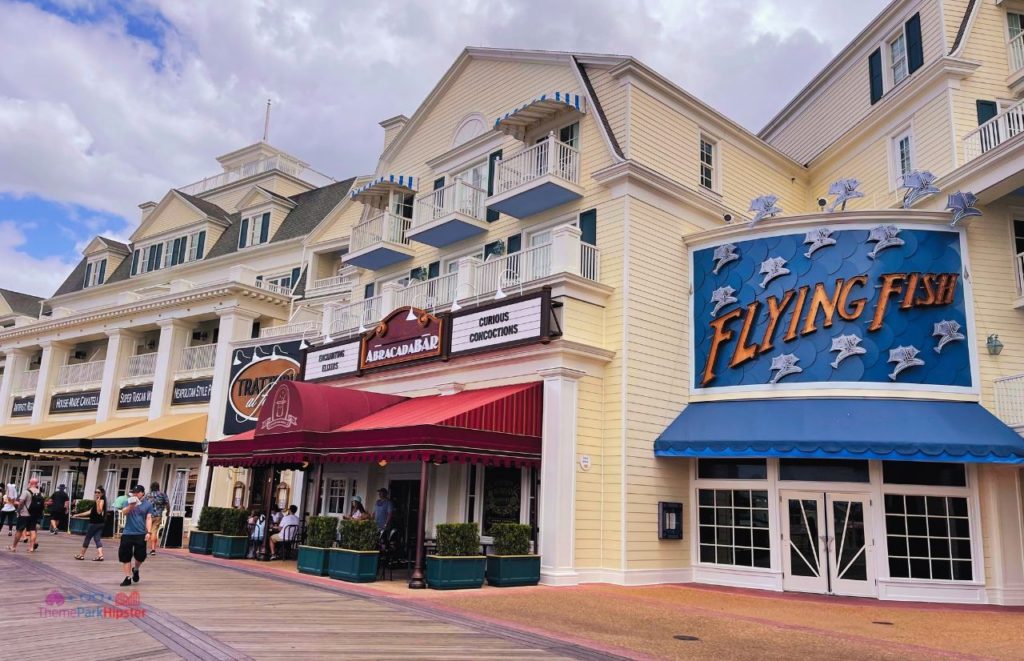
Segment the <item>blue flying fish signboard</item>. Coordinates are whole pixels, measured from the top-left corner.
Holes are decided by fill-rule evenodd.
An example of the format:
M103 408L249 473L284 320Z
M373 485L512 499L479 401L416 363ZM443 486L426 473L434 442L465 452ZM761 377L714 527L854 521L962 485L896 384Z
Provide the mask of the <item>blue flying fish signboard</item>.
M974 389L972 362L973 328L968 322L961 235L955 231L885 224L832 229L824 225L796 233L757 236L748 240L729 240L692 250L693 386L695 390L806 388L811 384L841 387L861 386L966 391Z

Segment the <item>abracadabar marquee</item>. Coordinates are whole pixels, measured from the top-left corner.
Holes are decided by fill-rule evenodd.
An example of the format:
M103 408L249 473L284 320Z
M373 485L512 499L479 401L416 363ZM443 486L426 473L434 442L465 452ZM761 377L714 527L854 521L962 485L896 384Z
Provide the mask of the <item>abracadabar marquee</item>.
M967 314L962 237L959 231L882 224L875 226L816 227L805 232L762 235L746 240L734 240L692 250L693 387L696 391L749 390L834 386L869 383L887 387L973 392L975 387L972 365L972 330Z

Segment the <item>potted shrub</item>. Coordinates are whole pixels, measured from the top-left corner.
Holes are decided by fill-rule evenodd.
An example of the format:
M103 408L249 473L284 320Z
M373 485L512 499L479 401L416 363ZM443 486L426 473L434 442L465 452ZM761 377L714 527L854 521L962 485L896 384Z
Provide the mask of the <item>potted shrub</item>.
M529 554L531 528L528 524L506 523L492 525L491 531L494 553L486 558L486 577L489 585L501 587L539 584L540 574L540 555Z
M189 551L193 554L212 554L213 536L221 531L221 517L225 508L213 507L204 507L200 515L198 523L198 529L190 531L189 538Z
M247 522L249 517L247 510L226 508L222 511L220 524L221 532L213 535L212 553L215 557L230 559L240 559L245 557L248 538Z
M374 581L377 575L379 556L379 531L374 519L342 520L340 524L340 537L339 548L329 549L328 571L329 577L354 582L367 582Z
M84 535L87 531L89 524L88 518L76 518L73 516L69 521L69 532L72 534ZM95 501L87 499L79 499L76 503L73 514L78 515L89 511L93 506Z
M428 586L434 589L449 589L480 588L484 582L486 563L486 557L480 554L480 542L478 529L475 523L449 523L437 525L437 554L427 556L426 565L426 581Z
M306 545L298 545L297 566L299 572L319 576L328 576L328 567L329 549L334 545L338 524L337 519L329 516L313 516L308 518L306 530Z

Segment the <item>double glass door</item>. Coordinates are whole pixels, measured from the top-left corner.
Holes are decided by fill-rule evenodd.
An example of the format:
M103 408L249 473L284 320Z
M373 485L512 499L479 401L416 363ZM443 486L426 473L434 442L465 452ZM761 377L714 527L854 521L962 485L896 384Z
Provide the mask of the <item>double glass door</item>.
M784 590L855 596L874 596L876 592L871 557L872 541L869 529L869 513L870 501L868 495L824 492L781 491L783 539Z

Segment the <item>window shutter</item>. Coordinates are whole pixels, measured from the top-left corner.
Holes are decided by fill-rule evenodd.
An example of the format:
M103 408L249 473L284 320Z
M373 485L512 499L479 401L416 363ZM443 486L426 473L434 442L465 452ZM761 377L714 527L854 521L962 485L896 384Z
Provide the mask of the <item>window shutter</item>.
M488 160L487 196L492 196L494 191L495 169L495 164L496 160L500 159L503 151L499 150L490 154ZM499 212L492 210L488 208L486 212L486 222L492 222L497 221L500 216Z
M187 262L188 235L179 238L178 252L178 256L177 263L180 264Z
M84 282L83 287L87 287L90 286L90 281L92 270L92 263L87 263Z
M905 28L907 51L908 72L912 74L924 64L920 16L916 14L905 23Z
M595 208L581 213L579 219L579 227L581 231L581 239L583 243L596 246L596 220L597 214Z
M176 266L178 263L178 258L181 239L176 237L171 245L170 258L170 266Z
M240 228L239 241L238 248L245 248L247 240L249 223L249 218L244 218L241 222Z
M374 297L374 283L365 284L364 289L364 299L369 299Z
M133 276L137 274L138 265L140 256L140 250L136 248L133 252L131 266L131 275Z
M434 180L433 186L433 190L437 190L445 186L445 177L441 177Z
M301 267L294 267L291 272L291 286L293 290L298 286L298 283L301 276Z
M97 278L97 284L102 284L105 280L105 272L107 261L106 259L102 259L99 263L99 272Z
M199 232L198 239L197 238L198 245L196 251L196 260L203 258L206 231L204 230Z
M438 278L440 274L440 261L436 261L428 264L427 271L428 279Z
M162 264L161 260L163 255L163 244L156 244L155 251L154 270L161 268Z
M257 275L254 279L258 282L262 282L264 278L263 275Z
M883 79L881 57L881 49L877 49L869 55L869 68L870 94L871 104L875 104L883 96Z
M508 238L506 243L507 247L507 253L510 254L516 253L521 250L522 242L522 238L521 234L514 234Z
M269 233L270 221L271 213L263 213L260 234L260 238L259 243L262 244L267 242Z

